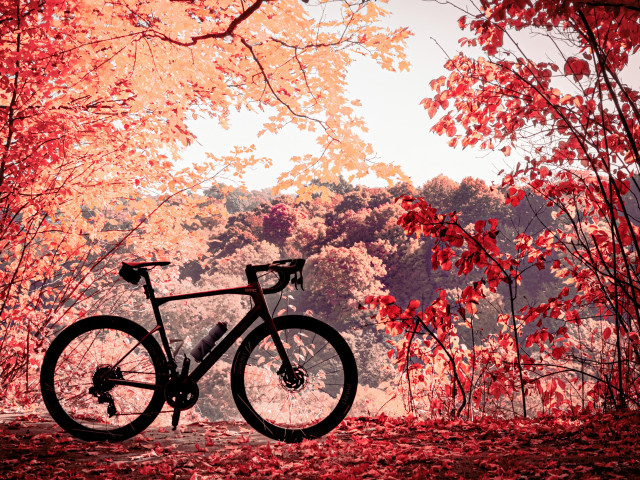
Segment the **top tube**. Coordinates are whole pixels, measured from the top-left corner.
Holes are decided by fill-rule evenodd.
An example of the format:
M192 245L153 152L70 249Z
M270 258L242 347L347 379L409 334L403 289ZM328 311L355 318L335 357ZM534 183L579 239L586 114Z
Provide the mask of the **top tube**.
M288 259L275 261L269 264L255 265L248 264L245 269L245 274L250 285L258 282L257 272L275 272L278 276L278 280L274 285L263 288L263 294L269 294L279 292L283 290L291 281L291 276L294 276L293 283L296 289L300 286L304 291L302 271L305 263L305 259L300 258L298 259ZM124 280L135 285L139 283L140 279L144 277L148 287L151 287L147 268L155 266L166 266L171 263L168 261L144 261L142 262L123 262L119 274ZM228 293L243 293L235 289L225 289L216 292L228 291Z

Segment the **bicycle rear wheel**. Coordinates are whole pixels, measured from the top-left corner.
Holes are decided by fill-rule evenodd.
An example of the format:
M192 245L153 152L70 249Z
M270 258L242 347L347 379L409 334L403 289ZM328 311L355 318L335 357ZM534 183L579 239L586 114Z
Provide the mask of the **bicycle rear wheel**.
M322 436L334 429L345 417L353 403L357 388L357 369L354 357L348 345L338 332L328 325L314 318L298 315L291 315L274 319L277 331L292 364L296 379L286 379L281 369L282 363L266 323L251 332L241 344L234 358L231 375L231 388L236 405L242 415L251 426L264 435L278 441L297 442Z
M41 373L41 388L44 402L53 419L67 432L81 439L91 441L120 441L140 433L150 425L160 412L164 403L164 389L169 375L164 355L156 340L141 326L125 318L109 316L96 316L81 320L62 331L52 342L44 357Z

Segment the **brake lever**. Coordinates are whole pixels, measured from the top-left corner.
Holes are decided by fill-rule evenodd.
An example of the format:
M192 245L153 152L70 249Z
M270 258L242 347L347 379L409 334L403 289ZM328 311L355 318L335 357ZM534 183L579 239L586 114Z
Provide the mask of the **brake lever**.
M293 283L296 290L298 290L298 286L299 284L301 288L304 292L303 277L302 272L297 272L297 270L294 274L294 278Z

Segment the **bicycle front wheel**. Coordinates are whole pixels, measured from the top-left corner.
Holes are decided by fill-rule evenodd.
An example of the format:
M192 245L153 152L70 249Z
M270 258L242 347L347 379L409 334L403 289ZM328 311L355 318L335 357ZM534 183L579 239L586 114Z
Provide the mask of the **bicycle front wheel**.
M231 388L236 405L242 415L251 426L264 435L278 441L297 442L322 436L334 429L345 417L353 403L357 388L357 369L354 357L348 345L338 332L328 325L314 318L298 315L291 315L274 319L277 331L294 370L295 378L287 380L281 368L282 363L267 325L263 324L251 332L241 344L234 358L231 375Z
M41 372L41 388L44 402L53 419L67 432L81 439L91 441L120 441L140 433L150 425L160 412L164 403L164 388L169 376L164 355L158 343L142 326L121 317L97 316L81 320L62 331L52 342L44 357Z

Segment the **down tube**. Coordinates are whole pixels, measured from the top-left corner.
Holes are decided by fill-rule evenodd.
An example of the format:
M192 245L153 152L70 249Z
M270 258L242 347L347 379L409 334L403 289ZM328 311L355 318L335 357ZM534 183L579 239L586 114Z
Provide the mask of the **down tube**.
M254 306L240 322L226 335L222 339L214 348L193 371L189 376L190 379L197 383L220 358L233 344L237 339L241 337L254 321L258 319L262 310L261 306Z

